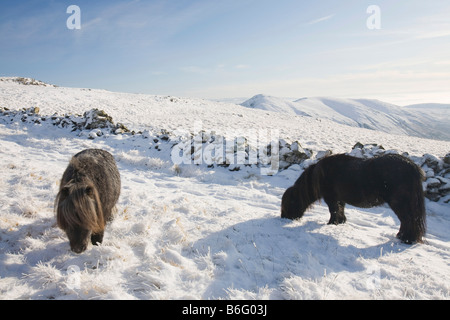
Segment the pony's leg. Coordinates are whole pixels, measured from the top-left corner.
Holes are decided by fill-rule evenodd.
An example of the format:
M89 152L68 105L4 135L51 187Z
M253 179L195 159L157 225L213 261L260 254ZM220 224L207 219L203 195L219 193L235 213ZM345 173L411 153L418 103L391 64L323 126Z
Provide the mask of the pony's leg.
M102 243L104 234L104 231L99 232L101 233L92 234L91 237L91 242L93 245L97 245L98 243Z
M418 238L416 234L414 226L413 217L411 216L411 212L408 205L408 200L406 199L404 200L394 200L389 203L389 205L394 212L400 220L400 227L399 231L396 236L399 239L403 242L407 244L411 244L417 241L421 242L421 239L416 239Z
M396 237L402 241L404 243L408 244L412 244L416 241L415 237L414 232L411 231L411 227L409 222L403 222L401 221L399 232L397 233Z
M330 219L328 223L329 224L336 224L334 225L342 224L346 222L346 217L344 213L345 205L345 203L341 201L331 201L327 202L326 200L326 202L329 208L330 215Z

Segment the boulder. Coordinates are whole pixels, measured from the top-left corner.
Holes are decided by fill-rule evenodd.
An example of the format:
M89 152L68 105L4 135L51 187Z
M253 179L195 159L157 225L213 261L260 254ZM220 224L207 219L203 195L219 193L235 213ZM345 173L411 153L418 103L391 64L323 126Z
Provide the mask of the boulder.
M319 160L323 158L327 157L333 154L334 153L330 150L327 150L323 151L318 151L316 155L316 159Z
M443 162L448 165L450 165L450 153L447 153L443 158Z
M105 111L97 109L92 109L88 111L86 111L83 115L84 120L85 118L84 128L89 130L93 129L102 128L113 128L115 127L113 123L112 117L108 115Z

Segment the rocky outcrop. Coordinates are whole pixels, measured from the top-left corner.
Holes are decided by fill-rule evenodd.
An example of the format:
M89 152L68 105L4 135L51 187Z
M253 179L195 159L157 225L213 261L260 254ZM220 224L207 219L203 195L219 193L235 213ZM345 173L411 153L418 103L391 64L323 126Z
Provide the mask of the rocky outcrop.
M0 81L4 81L8 82L8 81L17 83L23 85L45 86L58 87L55 85L48 84L42 81L31 78L19 77L3 77L5 78L1 78Z

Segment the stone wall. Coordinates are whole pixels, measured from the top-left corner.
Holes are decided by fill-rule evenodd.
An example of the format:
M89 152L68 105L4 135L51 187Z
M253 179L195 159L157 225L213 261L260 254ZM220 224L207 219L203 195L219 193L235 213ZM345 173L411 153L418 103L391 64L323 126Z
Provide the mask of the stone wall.
M247 137L237 137L229 138L213 133L199 132L195 134L191 133L182 137L163 129L155 135L146 130L142 132L131 131L122 124L113 122L112 118L102 110L94 109L87 111L82 115L58 115L44 116L39 114L39 108L29 108L16 111L0 107L0 118L6 123L17 121L28 123L39 124L49 123L60 128L68 128L74 131L78 131L80 135L93 139L100 137L106 134L126 134L140 136L145 139L150 139L157 144L156 149L166 148L183 150L186 163L207 165L209 167L221 166L227 168L231 171L240 171L243 167L254 166L258 167L267 166L270 159L277 158L278 164L276 171L286 170L293 165L298 165L304 169L312 163L332 154L332 150L319 151L314 154L312 150L302 147L300 142L281 139L264 144ZM425 154L421 157L413 156L394 150L385 150L381 145L373 144L364 144L357 142L347 154L362 158L368 158L388 153L394 153L401 154L409 158L423 170L426 178L423 184L425 195L429 200L450 203L450 153L441 159L429 154ZM205 156L206 151L211 152ZM210 150L215 147L215 152Z

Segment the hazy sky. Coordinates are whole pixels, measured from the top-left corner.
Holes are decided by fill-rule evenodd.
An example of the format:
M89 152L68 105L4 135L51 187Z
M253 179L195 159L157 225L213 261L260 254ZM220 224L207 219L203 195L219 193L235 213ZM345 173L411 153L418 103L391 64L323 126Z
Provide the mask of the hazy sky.
M0 1L0 76L17 76L30 77L62 86L97 88L117 91L208 98L250 97L260 93L276 96L297 98L319 96L363 98L375 98L402 105L411 103L428 102L450 103L450 0L400 0L394 1L334 0L316 1L284 0L213 0L185 1L181 0L131 1L45 1ZM66 22L73 14L66 12L68 6L73 4L80 8L80 29L69 29ZM367 10L370 5L378 5L379 13Z

